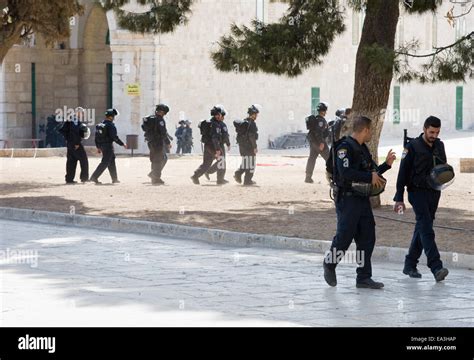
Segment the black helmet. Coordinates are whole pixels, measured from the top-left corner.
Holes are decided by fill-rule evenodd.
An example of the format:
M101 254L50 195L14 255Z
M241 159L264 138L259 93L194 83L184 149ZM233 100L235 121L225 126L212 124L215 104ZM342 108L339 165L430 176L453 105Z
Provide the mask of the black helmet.
M221 114L223 116L227 115L225 109L223 105L215 105L211 110L211 116L216 116L214 115Z
M319 103L317 107L317 111L320 112L327 111L328 109L328 105L326 103L322 102L320 103Z
M376 187L370 183L352 182L351 186L354 193L360 196L366 196L371 197L380 195L385 189L387 183L386 179L379 175L383 180L383 186L381 187Z
M161 111L165 112L166 115L170 110L169 107L165 104L158 104L156 107L155 112Z
M256 113L257 115L260 111L258 107L257 106L257 105L250 105L252 106L248 108L248 114L251 115Z
M342 109L338 109L335 114L335 116L340 118L345 115L345 110L343 107Z
M427 179L429 186L435 190L440 191L444 189L450 185L454 182L455 174L452 166L448 164L441 164L435 166L431 171Z
M80 132L81 138L85 139L83 140L88 140L90 137L91 133L90 129L85 123L81 123L80 128Z
M106 109L105 116L107 117L111 117L109 116L114 117L120 115L119 111L115 109L108 109L107 111Z

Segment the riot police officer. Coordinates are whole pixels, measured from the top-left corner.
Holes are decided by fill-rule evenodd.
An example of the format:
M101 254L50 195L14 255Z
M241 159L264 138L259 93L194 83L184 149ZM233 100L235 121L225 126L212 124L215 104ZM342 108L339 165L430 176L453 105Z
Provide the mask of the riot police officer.
M80 107L75 109L75 114L72 118L65 121L59 131L64 137L66 141L67 149L66 176L65 177L66 184L77 184L74 180L77 166L77 162L79 162L81 167L80 179L82 183L88 182L89 176L89 167L88 158L82 142L83 139L87 139L90 135L90 130L84 122L84 109Z
M191 121L189 120L185 120L184 122L185 126L183 130L182 136L183 142L183 153L185 154L189 154L192 152L193 142L193 132L191 126Z
M202 137L201 140L204 145L203 154L203 162L191 178L194 184L199 184L199 178L211 169L212 163L215 158L218 162L217 165L217 184L222 185L229 182L224 179L225 173L225 151L223 145L227 143L230 148L230 142L225 134L227 127L222 123L226 113L225 108L221 105L216 105L211 110L211 119L203 121L200 124L201 133Z
M171 147L171 142L168 134L164 117L170 110L168 106L164 104L160 104L156 106L155 115L149 116L143 119L142 129L145 131L145 139L147 142L150 152L151 171L148 175L151 179L153 185L164 185L165 183L161 178L163 169L167 162L167 152Z
M242 176L245 172L244 182L244 186L251 186L257 184L252 180L256 166L256 157L258 150L257 144L258 136L258 129L256 123L257 118L260 112L256 105L252 105L248 110L248 116L244 121L240 122L236 121L234 124L236 128L237 136L237 141L239 145L239 149L242 159L242 163L239 169L235 172L234 177L237 183L242 184Z
M410 141L404 148L397 181L397 190L394 199L395 203L394 210L401 213L405 210L404 197L404 191L407 186L409 202L412 206L416 216L416 223L410 247L405 259L403 273L413 278L421 278L422 276L416 268L423 249L427 257L427 264L435 278L437 282L444 280L449 271L443 265L435 240L435 234L433 228L433 224L441 193L430 179L430 173L437 164L446 164L447 160L443 142L438 139L441 126L441 119L431 116L425 120L423 132L420 136Z
M305 183L314 183L312 177L317 158L320 154L326 161L329 156L329 149L326 140L329 134L328 125L325 118L325 116L328 109L328 105L322 102L318 105L317 109L318 115L311 115L306 118L306 124L308 131L308 138L310 146L310 155L307 162Z
M116 128L114 123L115 117L119 115L119 112L115 109L108 109L105 114L105 120L100 124L96 125L96 130L95 143L99 153L102 154L102 160L91 177L90 180L98 185L102 183L98 179L107 168L108 168L113 184L120 183L118 179L115 159L116 157L114 151L113 143L115 142L126 149L129 147L118 137Z
M183 134L185 127L185 121L183 120L181 120L175 132L175 136L177 141L177 147L176 154L184 153L184 143Z
M396 158L394 153L390 150L384 163L380 167L376 165L365 143L370 141L372 134L370 118L360 116L354 119L352 136L345 137L338 142L334 153L335 159L335 182L337 186L336 204L337 222L337 232L332 242L330 250L326 254L323 264L325 281L331 286L337 286L337 281L335 269L354 239L356 244L358 264L356 286L362 288L379 289L383 287L383 283L372 281L371 257L375 243L375 224L369 196L380 192L385 186L385 180L380 176L390 168Z
M228 183L228 181L224 179L225 174L226 170L226 151L225 147L227 146L227 150L230 151L231 146L230 142L230 138L228 128L225 122L225 118L226 114L224 110L222 121L220 121L221 131L221 142L222 156L215 161L211 166L208 171L204 174L207 179L210 180L210 175L216 173L217 173L217 180L218 184L222 185Z

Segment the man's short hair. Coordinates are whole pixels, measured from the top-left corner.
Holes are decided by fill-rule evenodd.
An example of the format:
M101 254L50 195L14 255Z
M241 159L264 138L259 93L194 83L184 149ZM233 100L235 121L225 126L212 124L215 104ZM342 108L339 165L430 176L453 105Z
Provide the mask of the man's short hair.
M438 118L434 116L430 116L425 120L424 124L424 128L427 129L430 127L439 128L441 127L441 120Z
M363 116L358 116L354 119L353 124L353 131L357 133L362 131L366 128L370 128L372 123L372 120L367 117Z

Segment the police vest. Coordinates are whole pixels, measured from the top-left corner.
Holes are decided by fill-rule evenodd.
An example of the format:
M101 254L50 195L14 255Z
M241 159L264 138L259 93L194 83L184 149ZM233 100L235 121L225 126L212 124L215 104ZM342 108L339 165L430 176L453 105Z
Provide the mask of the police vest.
M412 169L411 184L409 185L419 188L430 188L427 182L427 179L434 166L445 162L442 159L444 158L440 140L436 141L433 145L432 152L423 142L425 141L419 137L409 141L414 151L414 161Z
M375 164L371 158L368 158L364 151L362 146L355 140L351 137L347 137L343 138L350 148L352 156L352 163L350 164L351 168L356 170L361 171L371 172ZM336 181L337 186L347 191L352 190L352 182L345 179L339 174L336 174ZM337 166L336 168L336 173L337 173Z

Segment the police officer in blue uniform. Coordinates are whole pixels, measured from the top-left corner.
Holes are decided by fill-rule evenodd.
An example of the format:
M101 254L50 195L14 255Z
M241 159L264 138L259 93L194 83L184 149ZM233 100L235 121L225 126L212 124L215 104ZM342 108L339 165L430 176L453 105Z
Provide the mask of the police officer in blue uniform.
M441 193L430 185L429 175L434 166L438 164L446 164L447 160L443 142L438 139L441 126L441 122L439 118L431 116L425 120L423 132L420 136L410 141L406 146L403 153L397 181L397 191L394 199L395 203L394 210L402 214L405 209L404 198L404 191L406 186L408 193L408 199L416 215L416 223L410 247L405 259L403 273L413 278L421 278L422 276L416 268L423 249L427 257L427 264L435 278L437 282L443 281L448 274L448 270L443 265L435 240L435 234L433 228L433 224Z
M359 288L379 289L383 287L383 283L372 280L371 256L373 251L376 239L375 234L375 223L369 198L371 192L385 187L385 180L380 176L390 168L396 158L394 153L390 150L384 163L379 166L376 165L365 143L370 141L372 135L371 120L363 116L359 116L354 119L352 136L345 137L336 143L335 160L335 181L337 185L336 197L337 231L333 239L330 250L326 254L323 264L325 281L331 286L337 286L337 281L335 269L354 238L358 254L358 259L362 259L358 265L356 285ZM362 189L370 189L366 192Z
M258 150L257 144L258 136L258 129L256 122L258 116L260 112L257 105L251 105L248 110L248 116L240 125L244 130L243 134L237 134L237 141L239 145L239 151L242 158L242 162L241 165L234 175L235 181L240 184L242 183L242 175L245 174L243 186L252 186L257 184L253 180L252 181L256 166L256 157Z
M211 166L208 171L204 174L207 179L210 180L210 175L216 173L217 173L217 183L221 185L227 184L229 182L225 180L226 166L226 145L229 152L231 147L230 138L228 128L225 122L225 118L226 114L224 110L222 121L219 122L221 129L221 139L220 141L222 153L221 157L217 159Z
M89 176L89 169L88 158L84 147L81 141L90 135L90 131L86 124L83 122L84 118L84 108L78 107L75 111L75 115L70 119L66 120L59 130L66 140L67 148L66 177L65 178L66 184L71 185L78 183L74 179L76 174L77 162L79 162L81 167L80 179L82 183L88 182Z
M184 139L183 135L185 127L185 121L183 120L181 120L175 132L175 137L177 141L177 147L176 154L186 153L185 152L185 148Z
M108 109L105 114L105 120L96 126L96 133L95 142L98 152L102 154L102 160L89 180L99 185L101 184L98 179L107 168L108 168L113 184L120 183L118 179L115 159L116 157L114 151L113 143L115 142L126 149L129 147L118 137L116 128L114 122L115 117L119 115L119 112L115 109Z
M229 182L224 179L225 173L225 153L224 144L228 144L230 148L230 143L226 126L223 122L226 112L222 105L215 105L211 111L211 119L202 123L201 124L201 132L203 132L203 125L210 130L204 132L201 140L204 144L203 155L203 162L191 178L194 184L199 184L199 178L211 169L212 163L215 159L218 161L217 166L217 185L223 185Z
M142 129L145 131L145 139L148 145L150 153L151 171L148 175L151 179L152 185L160 186L165 184L161 178L162 174L162 171L168 161L167 152L171 147L171 142L168 134L164 117L170 110L166 104L158 104L155 109L155 115L149 116L143 119Z
M309 131L307 136L309 141L310 149L310 154L307 162L305 183L315 183L312 179L317 157L321 155L325 161L329 156L329 148L326 139L329 134L329 128L325 116L328 109L328 105L322 102L318 105L317 109L318 115L312 115L306 118L306 126Z

